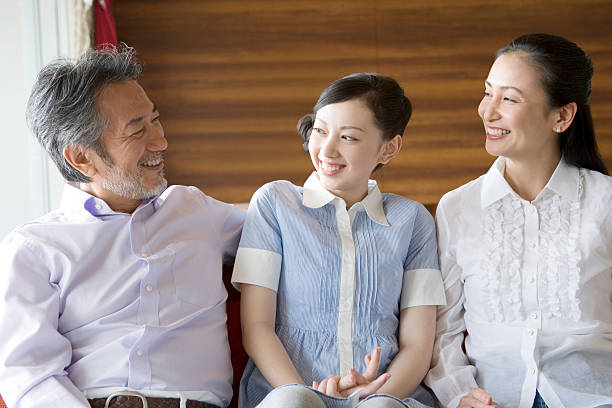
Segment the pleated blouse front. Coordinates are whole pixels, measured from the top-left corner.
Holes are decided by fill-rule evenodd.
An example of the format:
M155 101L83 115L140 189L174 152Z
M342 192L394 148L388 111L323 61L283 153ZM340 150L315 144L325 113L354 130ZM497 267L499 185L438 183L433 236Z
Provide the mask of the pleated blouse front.
M236 260L232 281L238 287L241 282L263 286L277 291L276 332L306 385L333 375L345 375L351 367L364 372L363 357L377 347L381 347L380 372L384 372L398 351L397 334L400 311L408 306L445 304L442 281L438 266L435 227L432 217L420 203L392 194L381 194L375 181L370 181L367 197L347 210L344 201L325 190L314 172L302 188L285 181L277 181L265 185L256 192L250 204ZM241 406L256 406L272 388L250 360L243 377L241 388Z

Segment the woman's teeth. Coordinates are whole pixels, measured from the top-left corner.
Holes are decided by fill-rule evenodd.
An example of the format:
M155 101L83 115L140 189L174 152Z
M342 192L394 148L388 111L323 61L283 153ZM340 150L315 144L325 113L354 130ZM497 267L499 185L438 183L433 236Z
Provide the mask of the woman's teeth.
M505 135L510 133L510 131L509 130L501 129L497 129L487 128L487 133L494 136L500 136Z
M338 165L328 164L330 163L321 162L321 168L324 170L329 172L333 172L338 170L342 167Z

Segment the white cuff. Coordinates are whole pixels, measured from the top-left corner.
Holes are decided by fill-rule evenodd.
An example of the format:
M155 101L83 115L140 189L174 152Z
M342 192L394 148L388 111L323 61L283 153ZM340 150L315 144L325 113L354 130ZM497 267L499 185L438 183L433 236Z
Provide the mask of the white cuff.
M245 283L265 287L274 291L278 291L278 284L280 275L282 260L282 256L275 252L261 249L240 247L237 251L235 261L231 282L234 287L240 292L240 283Z
M440 271L436 269L415 269L404 272L403 284L400 302L400 311L408 307L428 305L446 305L446 301L443 282Z

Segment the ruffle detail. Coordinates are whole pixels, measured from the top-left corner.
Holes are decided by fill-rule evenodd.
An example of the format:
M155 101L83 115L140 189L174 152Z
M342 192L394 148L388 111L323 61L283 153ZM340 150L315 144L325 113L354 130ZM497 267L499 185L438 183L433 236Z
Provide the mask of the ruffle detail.
M535 204L541 216L540 236L541 250L540 275L538 291L541 295L539 300L543 315L549 318L568 318L575 321L580 320L580 302L577 296L580 282L580 273L579 264L581 260L581 254L578 247L581 221L580 208L580 200L574 201L568 201L551 191L547 191L542 200L538 200ZM579 198L582 194L582 183L583 175L581 170L579 185Z
M579 188L579 200L570 201L551 190L546 190L533 204L538 210L540 223L539 230L538 285L538 302L544 316L548 318L563 318L579 321L581 313L578 293L580 282L580 268L581 254L579 249L580 219L580 199L582 192L583 173L580 169ZM483 226L484 239L488 247L481 263L483 282L483 297L486 313L490 322L508 322L519 321L525 319L522 301L522 263L524 251L525 212L524 201L511 193L488 206L484 215Z
M484 237L489 246L481 266L484 273L484 297L489 320L500 322L521 320L524 315L521 298L521 265L524 241L523 231L524 221L524 214L521 201L508 195L487 207L484 222Z

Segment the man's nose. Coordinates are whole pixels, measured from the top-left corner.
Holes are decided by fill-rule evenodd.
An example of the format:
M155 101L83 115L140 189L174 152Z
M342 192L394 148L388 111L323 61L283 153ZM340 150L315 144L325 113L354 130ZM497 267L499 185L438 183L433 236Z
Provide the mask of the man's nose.
M163 151L167 149L168 145L167 139L165 138L165 134L163 128L160 123L159 127L153 127L151 132L151 136L149 139L148 150L153 151Z

